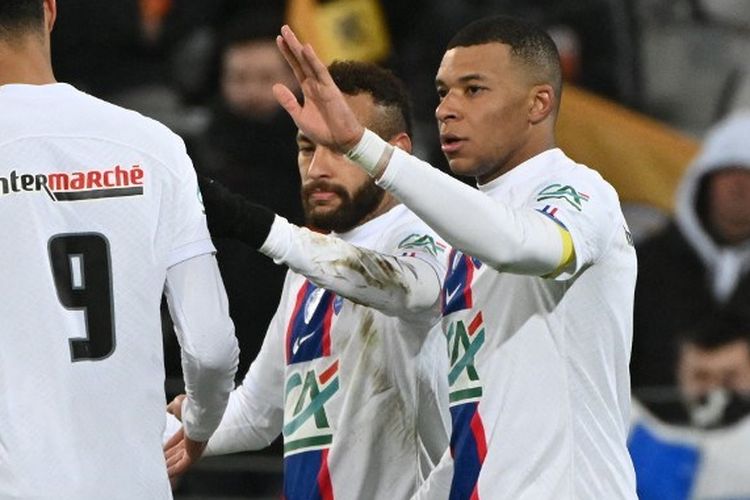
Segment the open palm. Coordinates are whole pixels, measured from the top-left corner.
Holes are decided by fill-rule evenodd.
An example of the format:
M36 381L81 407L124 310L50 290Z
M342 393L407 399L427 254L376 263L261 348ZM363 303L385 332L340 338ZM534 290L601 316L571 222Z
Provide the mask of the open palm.
M327 69L309 44L302 45L288 26L283 26L281 32L281 36L277 37L277 44L298 81L304 97L304 103L300 105L295 95L285 86L281 84L274 85L273 92L278 101L290 115L300 130L313 142L344 154L358 143L364 132L364 127L360 124L335 83Z

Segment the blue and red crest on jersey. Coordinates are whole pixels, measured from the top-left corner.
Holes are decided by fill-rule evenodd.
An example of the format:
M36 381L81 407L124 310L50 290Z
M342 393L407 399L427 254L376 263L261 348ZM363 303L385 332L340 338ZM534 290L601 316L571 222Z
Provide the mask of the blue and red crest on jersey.
M478 259L464 255L462 252L453 249L450 254L449 258L450 266L447 272L444 284L444 292L442 298L442 311L444 316L454 312L472 308L473 306L472 282L475 271L483 265Z
M336 300L337 296L332 292L319 287L306 280L297 293L295 306L287 327L286 338L286 356L287 364L303 362L330 355L330 348L331 340L330 335L333 318L340 310L341 302Z

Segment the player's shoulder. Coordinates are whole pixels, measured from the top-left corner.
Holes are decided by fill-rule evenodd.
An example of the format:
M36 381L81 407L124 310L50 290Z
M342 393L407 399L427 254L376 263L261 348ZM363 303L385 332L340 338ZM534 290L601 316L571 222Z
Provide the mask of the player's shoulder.
M433 230L413 212L403 204L399 204L389 211L389 219L384 226L384 232L388 234L396 234L408 231L420 232L434 234Z
M78 91L78 96L87 112L91 113L90 118L96 116L103 119L96 125L107 127L101 132L106 132L110 135L120 136L124 140L135 140L143 146L149 145L156 149L178 148L184 150L184 143L181 138L164 124L137 111L123 107L91 95Z
M438 257L447 253L448 246L443 239L439 237L435 231L404 205L399 205L393 208L393 219L387 227L387 238L393 247L403 252L422 250L434 256Z
M20 127L19 135L72 137L105 143L138 151L164 164L173 165L176 159L185 153L186 148L182 139L163 124L136 111L128 109L87 93L67 84L58 84L41 90L34 94L30 93L26 98L38 96L33 106L35 110L47 106L47 113L56 115L53 120L43 117L35 123L28 123Z
M580 210L588 205L608 206L619 209L619 197L614 187L593 168L573 160L560 151L550 164L545 176L536 180L533 190L533 195L538 202L555 199L565 201L573 207Z

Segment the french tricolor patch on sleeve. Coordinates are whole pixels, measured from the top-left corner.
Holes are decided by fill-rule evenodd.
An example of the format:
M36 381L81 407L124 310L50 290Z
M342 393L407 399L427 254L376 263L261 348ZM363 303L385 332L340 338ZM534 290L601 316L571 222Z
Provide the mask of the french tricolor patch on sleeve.
M541 209L535 209L540 213L546 216L552 220L564 229L567 230L567 227L556 217L557 211L558 213L558 208L550 205L547 205Z

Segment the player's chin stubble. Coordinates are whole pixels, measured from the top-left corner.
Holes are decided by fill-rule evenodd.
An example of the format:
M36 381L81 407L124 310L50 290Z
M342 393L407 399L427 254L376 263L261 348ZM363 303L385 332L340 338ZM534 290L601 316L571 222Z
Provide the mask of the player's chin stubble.
M341 186L323 181L319 181L305 186L302 191L302 202L307 224L321 230L342 233L349 231L355 227L376 209L383 199L385 192L371 181L367 182L361 186L351 195ZM309 202L310 195L317 190L321 190L335 193L340 201L338 208L322 211L320 207Z

